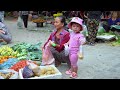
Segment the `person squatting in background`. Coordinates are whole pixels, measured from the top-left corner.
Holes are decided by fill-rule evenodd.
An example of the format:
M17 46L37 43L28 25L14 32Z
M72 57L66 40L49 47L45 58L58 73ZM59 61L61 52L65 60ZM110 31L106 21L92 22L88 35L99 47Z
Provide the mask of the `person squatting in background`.
M10 42L12 39L11 32L10 34L9 30L6 25L2 22L0 22L0 44L5 44L10 43Z
M79 33L83 30L83 20L78 17L73 17L69 24L68 23L68 27L72 30L74 31L70 33L70 39L66 45L68 44L69 48L69 56L71 64L71 68L65 72L68 76L69 74L71 78L77 78L78 74L77 76L78 67L77 63L78 61L78 57L80 53L80 46L84 44L85 44L86 40L86 39L83 34Z
M4 11L0 11L0 21L1 19L0 23L1 21L3 24L4 20L4 16L5 12Z

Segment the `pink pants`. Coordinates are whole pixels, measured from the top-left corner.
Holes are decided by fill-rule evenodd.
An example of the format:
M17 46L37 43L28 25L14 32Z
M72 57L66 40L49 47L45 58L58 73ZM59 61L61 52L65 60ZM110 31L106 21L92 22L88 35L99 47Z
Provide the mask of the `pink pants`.
M78 54L78 49L76 48L74 49L70 49L70 53L69 56L72 68L73 67L79 67L77 65L78 57L77 52Z

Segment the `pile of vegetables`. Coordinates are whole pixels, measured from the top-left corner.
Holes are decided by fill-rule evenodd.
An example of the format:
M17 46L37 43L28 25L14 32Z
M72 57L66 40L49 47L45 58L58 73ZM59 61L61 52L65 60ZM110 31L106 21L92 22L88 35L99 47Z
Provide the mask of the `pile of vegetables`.
M4 62L5 63L0 64L0 69L8 69L18 62L19 60L16 58L10 58L8 59Z
M4 45L0 47L0 64L4 63L6 61L10 58L16 58L19 53L16 51L15 51L10 47L6 45Z
M3 69L5 70L0 70L0 79L18 79L18 72L15 71L10 69Z
M31 20L35 23L46 22L46 20L42 18L39 18Z
M0 72L0 76L4 78L2 79L8 79L14 75L14 73L12 72L4 73Z
M42 67L37 66L34 68L30 68L29 66L25 66L23 69L22 74L23 78L27 78L38 77L50 75L56 74L58 72L51 66L46 67L40 68Z
M42 51L40 49L41 42L38 43L34 45L23 42L24 43L20 43L15 45L11 47L14 51L18 52L20 54L17 54L17 58L20 60L26 60L24 59L29 60L41 60L42 58Z
M18 72L19 70L20 69L25 67L26 65L27 67L27 60L22 60L13 65L10 69L12 69Z
M34 62L37 61L41 62L42 58L42 51L40 49L41 42L38 43L33 45L34 44L31 44L23 42L24 43L19 43L10 47L6 45L1 46L0 49L0 69L15 69L13 70L17 71L21 68L22 68L27 65L26 61L29 60L33 60Z
M116 40L112 42L111 41L111 46L120 46L120 35L119 34L115 34L114 32L115 37L116 35Z
M111 35L115 35L116 38L115 41L110 42L110 45L113 46L120 46L120 35L117 33L111 31L107 33L107 31L106 33L103 27L100 27L98 31L97 35L109 35L107 36Z
M18 53L18 52L13 50L12 48L6 45L4 45L0 47L0 56L10 56L13 57L11 56L16 57Z

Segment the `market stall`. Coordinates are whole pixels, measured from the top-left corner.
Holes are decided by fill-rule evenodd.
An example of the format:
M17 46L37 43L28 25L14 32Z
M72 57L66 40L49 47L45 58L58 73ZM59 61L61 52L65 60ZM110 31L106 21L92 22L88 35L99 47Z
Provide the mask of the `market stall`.
M47 21L43 18L40 17L36 19L31 20L35 23L36 23L36 26L39 27L43 27L43 23L45 23Z
M42 78L47 79L58 79L62 78L62 74L54 65L54 64L47 65L43 65L41 64L42 62L42 52L39 47L40 47L41 43L40 42L36 44L31 44L23 42L24 43L19 43L10 47L11 46L4 45L0 47L0 79L44 79Z

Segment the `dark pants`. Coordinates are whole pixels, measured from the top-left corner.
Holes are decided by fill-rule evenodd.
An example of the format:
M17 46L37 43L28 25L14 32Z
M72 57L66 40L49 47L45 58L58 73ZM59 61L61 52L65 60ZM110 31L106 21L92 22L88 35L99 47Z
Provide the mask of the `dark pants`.
M120 32L120 29L115 29L117 28L112 27L110 30L114 32L116 32L114 31Z
M103 23L103 27L107 33L108 32L110 31L110 27L108 25L104 25Z
M55 59L55 63L58 62L63 63L61 62L67 63L69 68L71 67L71 65L70 61L69 56L65 56L65 54L64 50L60 52L59 53L56 49L55 51L55 48L51 47L51 51L53 55L53 56Z
M23 19L24 27L27 28L28 24L28 15L22 15L21 19L22 18Z
M0 39L2 39L6 42L8 43L12 40L12 36L8 34L6 35L0 33Z

